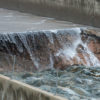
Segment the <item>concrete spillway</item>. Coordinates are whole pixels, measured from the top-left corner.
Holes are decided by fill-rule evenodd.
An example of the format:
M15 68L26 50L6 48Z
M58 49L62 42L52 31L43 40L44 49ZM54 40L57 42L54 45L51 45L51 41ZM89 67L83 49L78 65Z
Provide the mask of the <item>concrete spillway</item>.
M17 10L25 12L27 12L35 14L42 16L52 17L55 18L63 20L71 21L77 23L85 24L95 26L100 27L100 1L98 0L0 0L0 7L5 8Z

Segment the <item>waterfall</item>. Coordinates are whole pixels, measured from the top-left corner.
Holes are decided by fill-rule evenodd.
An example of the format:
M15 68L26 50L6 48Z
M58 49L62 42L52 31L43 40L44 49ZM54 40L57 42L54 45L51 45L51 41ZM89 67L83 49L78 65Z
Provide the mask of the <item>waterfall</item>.
M90 67L90 66L100 66L100 62L99 59L96 57L95 54L90 50L88 46L88 42L87 41L84 41L82 39L83 37L82 33L87 34L85 33L85 29L82 28L68 28L68 29L61 30L59 29L59 30L49 30L50 31L42 30L42 31L34 31L34 32L23 32L23 33L3 33L3 34L0 34L0 51L2 53L8 54L5 56L10 55L10 57L12 57L13 58L14 55L16 55L16 59L18 61L19 60L20 64L22 64L23 63L23 66L26 66L26 64L27 63L26 60L31 61L31 63L29 64L29 66L27 66L28 67L30 66L32 70L33 69L33 70L43 70L43 69L54 68L55 66L57 67L58 66L62 67L62 65L59 64L60 62L62 62L64 66L75 65L76 63L77 65L84 65ZM24 62L22 62L23 57L25 60ZM12 59L12 61L9 62L13 64L13 59ZM58 63L58 65L56 66L56 63ZM3 57L1 59L5 59ZM14 65L16 66L15 64L14 65L12 65L14 67ZM10 60L11 58L8 58ZM26 62L25 64L24 62ZM3 63L3 62L0 62Z
M71 34L71 38L73 38L75 35L75 39L74 37L73 42L72 41L71 39L71 41L72 43L69 43L71 45L69 45L65 43L62 49L58 50L58 53L57 51L56 56L60 56L64 58L65 56L66 62L69 61L71 65L75 64L73 63L73 59L76 58L76 61L79 65L81 61L81 64L89 67L94 66L100 66L100 62L96 56L94 54L88 47L88 43L86 42L84 43L81 38L82 38L81 35L81 30L79 29L78 28L76 34L74 33L75 34ZM80 53L82 54L84 58L82 60L81 58L78 53L78 52L82 52ZM78 48L79 50L80 51L77 50Z

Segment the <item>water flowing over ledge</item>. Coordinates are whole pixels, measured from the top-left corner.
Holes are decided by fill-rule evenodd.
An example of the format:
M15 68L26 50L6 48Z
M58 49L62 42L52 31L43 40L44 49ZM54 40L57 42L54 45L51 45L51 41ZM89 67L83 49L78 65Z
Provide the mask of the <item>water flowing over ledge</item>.
M100 41L100 37L95 35L93 32L83 28L67 28L69 29L58 30L42 31L38 31L18 33L10 33L0 34L0 48L1 56L0 60L2 61L1 64L2 68L3 66L7 66L6 64L4 65L3 60L6 59L8 64L13 64L14 69L16 69L19 67L15 67L23 63L24 63L20 68L20 69L24 69L26 65L28 67L25 68L28 70L34 71L35 70L40 70L56 68L64 69L65 68L72 65L84 65L89 67L94 66L100 66L100 47L99 49ZM27 64L27 62L25 66L26 59L27 60L29 61L28 66ZM9 69L13 68L11 66L13 65L9 65L8 69ZM15 64L17 61L17 65ZM3 55L4 53L5 55L5 56ZM5 70L6 67L4 67Z

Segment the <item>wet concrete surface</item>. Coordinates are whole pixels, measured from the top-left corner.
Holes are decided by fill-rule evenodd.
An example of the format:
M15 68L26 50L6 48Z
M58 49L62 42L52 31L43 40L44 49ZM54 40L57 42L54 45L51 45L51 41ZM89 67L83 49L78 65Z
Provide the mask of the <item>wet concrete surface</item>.
M72 23L74 22L64 21L56 20L55 18L51 18L47 17L38 16L31 14L19 12L20 11L11 10L0 8L0 33L15 33L13 32L17 33L16 32L22 33L21 32L33 31L46 30L50 30L63 29L77 27L82 27L94 30L98 33L95 34L100 36L100 28L98 28L91 26L84 25L78 24Z
M13 32L11 33L22 32L32 31L45 30L50 30L63 29L77 27L82 27L90 29L93 29L98 32L95 34L100 36L100 28L96 28L96 27L89 26L78 24L73 23L68 21L60 21L53 18L43 17L37 16L32 14L24 13L17 11L11 10L0 8L0 33L9 33Z
M0 0L0 6L1 8L5 8L19 11L24 12L25 12L41 16L51 17L55 18L59 20L63 20L70 21L75 23L87 25L91 25L96 27L100 27L100 0Z
M39 30L43 30L58 29L64 29L70 27L79 27L83 25L81 25L75 24L71 22L63 21L59 21L52 18L45 17L41 17L30 14L18 12L18 11L9 10L0 8L0 30L1 34L3 32L9 33L10 32L21 32L30 31Z

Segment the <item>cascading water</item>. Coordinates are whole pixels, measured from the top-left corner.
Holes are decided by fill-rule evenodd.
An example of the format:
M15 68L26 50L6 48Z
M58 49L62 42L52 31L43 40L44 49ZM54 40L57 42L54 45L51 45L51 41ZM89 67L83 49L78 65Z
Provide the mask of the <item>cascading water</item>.
M76 33L73 33L73 32L69 35L71 35L70 39L71 37L71 40L68 45L68 41L67 43L64 43L63 48L59 50L57 54L56 55L56 56L60 56L65 57L66 61L69 61L72 66L74 64L73 59L76 58L77 65L78 63L79 65L81 61L81 65L82 64L89 67L94 66L100 66L100 62L96 56L94 54L88 47L88 43L86 40L85 44L82 40L81 31L78 27L76 30ZM80 58L82 57L80 57L78 52L82 52L80 53L82 54L84 58L82 59ZM76 38L73 38L74 37ZM79 46L81 47L78 47ZM78 49L80 50L77 50Z
M93 66L100 66L100 62L98 58L95 55L88 47L88 43L89 39L85 40L87 41L82 40L83 36L82 33L85 34L85 29L79 28L70 28L72 29L59 30L41 31L30 32L22 33L12 33L0 34L0 51L7 54L12 57L10 59L6 57L9 60L13 58L13 56L16 56L16 60L20 58L21 62L23 57L24 58L29 61L31 61L31 69L36 70L41 70L55 67L57 60L58 60L58 64L61 61L62 61L64 66L77 65ZM63 66L61 65L56 66L61 68ZM10 61L8 62L11 63ZM14 65L16 66L15 63ZM59 60L57 59L61 59ZM13 61L12 62L13 64Z
M74 100L76 97L76 100L85 99L92 99L99 98L98 94L99 90L99 84L100 60L98 56L96 56L96 54L90 47L91 41L94 41L94 43L99 43L99 37L97 38L93 36L87 32L87 29L81 28L67 28L69 29L59 30L39 31L20 33L5 33L0 34L0 73L8 76L12 79L15 79L34 86L44 90L69 99L70 100ZM4 85L0 84L0 90L1 96L0 100L10 100L8 99L14 100L14 99L16 95L16 100L20 100L25 99L30 100L30 96L31 97L29 93L23 94L25 93L22 89L18 88L16 90L16 84L15 87L11 87L12 83L11 85L7 83L3 86ZM58 68L63 69L67 69L63 71ZM37 73L36 70L41 71ZM51 70L46 70L46 69L50 69ZM1 84L3 82L1 81L0 81ZM57 70L53 69L56 68ZM90 77L92 76L93 78ZM100 99L95 99L98 100Z

